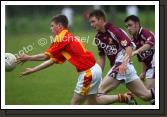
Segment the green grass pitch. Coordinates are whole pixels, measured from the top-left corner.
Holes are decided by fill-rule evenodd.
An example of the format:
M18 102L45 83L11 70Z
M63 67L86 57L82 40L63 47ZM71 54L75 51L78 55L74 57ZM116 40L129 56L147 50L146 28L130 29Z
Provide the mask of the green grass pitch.
M63 64L56 64L46 69L21 78L19 77L19 73L25 69L27 67L32 67L41 63L42 62L28 62L23 65L17 65L16 69L14 71L5 73L5 104L8 105L69 105L70 103L77 80L78 74L73 66L67 61ZM41 33L39 34L33 34L11 35L6 35L5 44L5 52L9 52L11 53L18 54L20 50L21 51L28 51L28 54L34 54L44 52L49 47L50 41L49 36L51 35L48 33ZM86 37L85 47L86 46L88 50L92 51L96 58L98 57L97 50L96 46L92 45L94 38L95 32L92 31L88 32L76 32L76 31L72 33L83 38L83 41ZM125 85L121 84L119 87L112 91L111 92L110 94L114 94L121 93L128 91ZM137 61L136 58L133 58L133 63L139 75L140 71L140 65ZM46 38L47 40L47 44L43 46L38 45L38 40L41 38ZM105 76L109 69L110 68L108 60L107 61L104 72L103 73L103 77ZM146 105L150 103L146 102L145 102L137 98L138 103L141 104Z

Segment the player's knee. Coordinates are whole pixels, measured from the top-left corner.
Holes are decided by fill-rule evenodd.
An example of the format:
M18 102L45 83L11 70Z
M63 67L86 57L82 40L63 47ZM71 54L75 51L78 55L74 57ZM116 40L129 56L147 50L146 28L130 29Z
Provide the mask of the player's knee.
M146 84L147 89L150 89L155 88L155 80L153 79L147 79Z
M101 85L98 90L98 92L102 93L106 93L107 91L105 87L106 86Z
M149 101L151 98L151 93L149 92L145 93L144 92L141 96L140 94L140 98L144 100L145 101Z
M104 97L102 96L106 95L101 93L96 96L96 101L98 105L103 105L105 100L104 101Z
M153 86L155 85L149 84L147 85L147 89L151 89L155 87Z
M96 99L97 105L102 105L103 103L103 99L102 101L101 97L97 97Z
M115 86L111 84L110 86L101 85L98 91L99 91L99 93L107 94L108 92L115 88Z

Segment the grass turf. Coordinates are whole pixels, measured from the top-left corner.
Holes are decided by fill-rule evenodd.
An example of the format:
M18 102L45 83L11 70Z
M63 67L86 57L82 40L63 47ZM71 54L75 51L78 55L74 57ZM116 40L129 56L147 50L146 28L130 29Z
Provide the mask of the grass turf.
M21 78L18 76L20 72L24 70L27 67L32 67L41 63L42 62L28 62L23 65L18 65L14 71L5 73L5 104L8 105L57 105L70 104L70 103L77 80L78 74L73 66L72 66L67 60L65 64L58 65L54 65L46 69ZM37 34L33 34L11 35L6 35L5 44L5 52L10 52L18 55L19 51L23 52L28 52L28 54L34 54L44 52L48 47L50 43L50 39L49 38L50 34L48 33L42 34L44 33L41 33ZM82 39L88 39L85 44L88 49L88 50L92 51L96 58L98 57L97 50L96 46L92 45L95 33L95 32L91 31L89 32L72 32L76 35L82 37ZM125 85L121 84L119 87L112 91L111 92L110 94L115 94L128 91ZM140 65L137 61L136 58L133 58L133 63L139 75L140 71ZM38 45L38 40L42 38L46 38L47 40L47 44L42 46ZM109 69L110 68L108 60L107 61L106 66L104 71L103 73L103 77L105 76ZM137 98L138 103L141 104L150 104L147 102L145 102ZM32 46L31 48L30 50L30 46Z

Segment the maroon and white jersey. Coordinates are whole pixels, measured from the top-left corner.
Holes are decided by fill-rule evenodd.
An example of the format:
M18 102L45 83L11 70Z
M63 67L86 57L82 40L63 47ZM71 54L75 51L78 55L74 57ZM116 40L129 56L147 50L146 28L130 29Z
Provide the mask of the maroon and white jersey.
M105 28L106 32L102 33L104 32L99 32L97 33L95 38L95 42L98 48L99 55L107 55L107 56L110 61L110 63L111 67L114 63L118 62L122 62L124 56L125 50L126 47L131 46L132 46L132 45L131 41L126 32L119 28L115 27L110 23L107 23L105 26Z
M138 33L137 38L133 37L133 42L134 42L136 46L136 50L138 49L145 44L147 44L151 45L152 48L146 51L140 52L142 53L137 54L138 59L140 62L144 62L146 64L147 68L150 68L152 66L151 63L154 53L155 50L154 49L155 41L154 34L148 30L141 27Z

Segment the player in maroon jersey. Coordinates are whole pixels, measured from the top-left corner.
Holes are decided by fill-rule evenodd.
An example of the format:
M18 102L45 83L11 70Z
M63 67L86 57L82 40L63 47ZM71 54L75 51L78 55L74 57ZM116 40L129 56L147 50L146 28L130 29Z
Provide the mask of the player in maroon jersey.
M99 56L99 62L98 62L102 69L103 70L105 66L105 62L106 58L105 57L107 56L110 62L111 68L108 73L103 80L101 86L100 84L99 93L101 94L105 94L114 89L123 81L125 81L127 88L136 95L142 99L146 101L148 101L154 99L154 91L153 89L149 90L147 89L139 78L133 65L129 62L131 57L133 45L130 39L126 33L121 29L114 26L110 23L106 21L105 17L105 13L101 10L95 10L90 13L89 20L91 25L97 32L95 39L96 44L98 48ZM98 97L101 98L101 96Z
M154 53L154 47L155 43L154 34L150 31L149 30L142 27L141 27L140 23L140 19L136 16L135 15L131 15L127 17L126 16L125 23L129 33L132 35L132 41L135 43L136 47L135 52L134 50L133 55L137 55L138 61L141 62L142 66L141 74L140 75L140 79L144 80L145 77L146 79L146 85L148 89L155 88L155 80L154 76L155 72L153 67L152 62L151 63Z
M18 57L17 59L17 63L23 63L27 61L46 61L41 64L37 66L31 68L27 68L26 70L21 73L21 76L28 75L46 68L49 67L54 64L62 64L67 60L76 67L76 71L77 70L79 75L78 78L78 82L77 82L71 102L71 104L83 104L86 100L88 105L89 104L110 104L115 102L119 102L124 103L133 104L132 95L127 93L123 94L113 95L103 95L101 99L96 100L97 96L98 88L101 82L101 78L102 72L101 67L97 64L95 59L92 53L85 48L83 43L79 40L72 34L70 32L68 29L68 21L66 16L62 15L55 15L51 20L50 25L51 33L52 31L54 37L54 41L47 50L43 53L34 55L30 55L24 54Z

